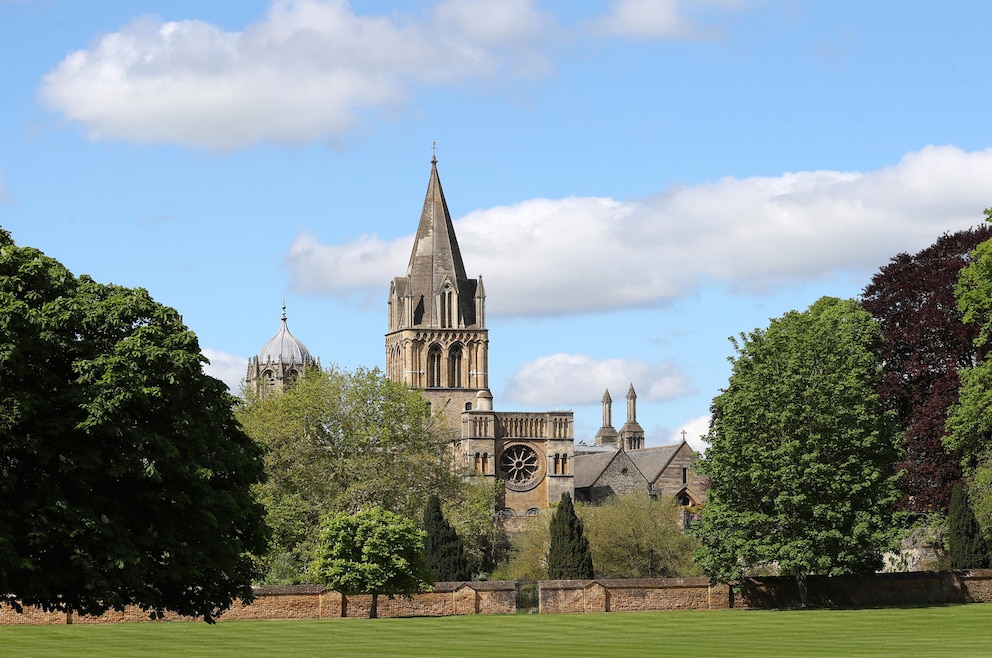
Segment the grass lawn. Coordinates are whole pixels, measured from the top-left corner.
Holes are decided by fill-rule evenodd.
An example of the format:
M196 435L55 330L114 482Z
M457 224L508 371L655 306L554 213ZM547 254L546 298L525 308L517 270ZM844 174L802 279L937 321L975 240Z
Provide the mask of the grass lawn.
M272 621L231 621L208 625L201 622L141 623L96 626L0 627L0 655L7 656L260 656L630 656L661 655L698 656L838 656L861 655L918 656L967 656L992 655L992 604L888 609L761 611L744 610L555 615L472 616L376 620L356 619Z

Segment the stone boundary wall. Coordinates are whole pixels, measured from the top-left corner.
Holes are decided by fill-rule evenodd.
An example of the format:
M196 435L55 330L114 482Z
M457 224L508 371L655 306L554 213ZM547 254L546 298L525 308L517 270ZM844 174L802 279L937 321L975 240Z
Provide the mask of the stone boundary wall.
M861 575L813 576L807 577L807 588L811 605L815 607L864 607L914 605L930 605L992 602L992 569L886 573ZM793 577L778 576L748 578L734 595L733 608L788 608L801 606L798 585Z
M613 612L692 609L723 609L731 607L730 589L727 585L711 584L708 578L669 578L665 579L593 580L568 580L540 581L539 586L539 613L544 614L558 614L582 612Z
M712 584L705 578L614 580L609 579L540 581L538 585L540 614L743 608L786 608L799 606L798 588L793 577L748 577L736 591L724 584ZM829 577L811 576L806 581L812 605L823 607L864 607L992 602L992 569L987 570L893 573ZM517 583L510 581L437 583L433 591L407 598L379 596L378 611L379 617L443 616L473 614L515 614ZM218 620L368 618L371 596L348 596L313 585L255 588L256 600L248 606L238 602ZM91 617L27 608L19 614L10 607L0 605L0 625L102 624L150 621L148 612L135 607ZM163 621L189 621L194 619L167 613Z
M461 615L468 614L512 614L516 612L516 583L511 581L459 582L436 583L432 592L417 594L409 598L398 596L392 599L379 595L377 613L380 618L397 617ZM255 600L248 605L237 602L219 617L218 621L233 620L288 619L320 619L350 617L368 617L371 605L371 595L346 596L317 585L300 585L295 586L255 588ZM102 624L152 621L148 612L131 605L123 611L110 611L98 616L83 616L57 612L45 612L37 608L29 607L19 614L11 607L0 605L0 625ZM161 621L194 621L198 619L167 613Z

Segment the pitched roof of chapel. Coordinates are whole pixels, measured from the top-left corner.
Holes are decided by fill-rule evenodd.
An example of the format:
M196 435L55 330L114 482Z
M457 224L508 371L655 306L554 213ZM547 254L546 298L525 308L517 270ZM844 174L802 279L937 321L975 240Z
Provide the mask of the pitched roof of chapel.
M593 486L607 468L620 454L624 454L645 478L648 483L654 483L679 451L684 443L633 450L576 454L573 460L573 467L574 487L578 489Z

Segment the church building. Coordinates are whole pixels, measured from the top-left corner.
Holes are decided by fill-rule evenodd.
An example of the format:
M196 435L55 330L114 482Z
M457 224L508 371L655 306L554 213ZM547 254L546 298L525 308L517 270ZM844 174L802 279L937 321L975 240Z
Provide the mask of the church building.
M294 381L308 368L320 368L320 361L312 356L304 344L290 333L287 323L285 303L282 310L281 325L275 336L265 343L257 355L250 359L245 381L246 388L262 394L281 392L285 386Z
M522 412L495 411L488 383L488 334L485 311L486 298L481 276L473 280L467 277L434 157L426 195L406 274L392 279L388 297L388 330L385 339L387 377L420 390L430 402L433 412L444 415L450 427L454 468L473 475L505 482L500 514L512 529L515 520L535 515L560 499L563 492L573 493L574 424L572 411Z

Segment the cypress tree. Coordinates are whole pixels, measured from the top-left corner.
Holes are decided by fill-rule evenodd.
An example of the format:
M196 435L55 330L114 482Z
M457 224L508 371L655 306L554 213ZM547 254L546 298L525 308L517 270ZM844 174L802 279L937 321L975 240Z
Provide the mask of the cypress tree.
M959 482L954 485L951 495L949 511L949 532L948 539L951 567L957 569L985 568L989 567L989 553L988 548L970 503L968 493L963 484Z
M471 575L461 539L443 514L438 496L433 494L428 501L424 516L424 527L427 534L425 545L425 555L428 567L437 581L447 582L471 580Z
M570 495L566 492L562 494L561 500L555 511L550 523L550 543L547 557L548 575L550 579L592 579L594 575L590 548L588 540L584 535L582 522L576 515Z

